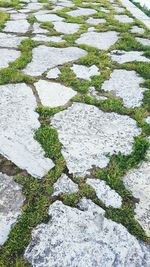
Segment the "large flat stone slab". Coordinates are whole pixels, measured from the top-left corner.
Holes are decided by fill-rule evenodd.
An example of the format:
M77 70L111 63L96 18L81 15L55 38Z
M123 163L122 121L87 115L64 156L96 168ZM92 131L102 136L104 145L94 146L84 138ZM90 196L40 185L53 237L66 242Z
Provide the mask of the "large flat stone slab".
M76 208L65 206L61 201L57 201L51 205L49 209L49 213L50 219L47 224L39 224L32 233L32 239L25 252L25 257L33 266L40 267L77 267L75 266L81 267L85 266L89 267L112 266L118 267L125 266L125 267L132 266L143 266L148 267L150 264L150 247L140 243L135 237L128 233L127 229L120 224L118 224L104 217L104 213L102 209L94 204L90 201L87 204L86 210L82 211Z
M6 32L19 33L25 33L29 30L30 24L26 21L28 20L19 20L19 23L16 19L16 21L10 20L12 21L8 21L5 25L4 31Z
M93 18L91 17L89 18L85 21L89 24L97 25L101 23L105 23L106 21L106 20L102 18L98 19L100 18Z
M63 193L76 193L78 190L78 185L71 180L66 174L62 174L60 178L58 179L56 183L54 183L53 188L54 186L54 191L52 196L57 196Z
M143 52L139 51L128 51L118 50L114 50L109 53L109 54L112 60L120 64L123 64L124 63L137 61L138 62L150 62L150 59L149 59L144 56L143 57Z
M65 19L55 14L35 14L36 19L41 22L49 22L62 21Z
M136 37L135 39L143 45L146 46L150 46L150 39L142 38Z
M84 44L95 47L99 49L106 50L108 49L117 42L118 38L118 33L114 31L109 31L107 32L91 32L83 33L80 37L80 38L76 40L76 43L79 44Z
M44 46L38 46L32 50L33 56L31 63L30 62L24 70L24 72L32 76L38 76L45 72L47 70L55 67L59 65L63 65L64 63L74 61L86 55L88 53L82 49L74 47L61 48L57 48Z
M67 14L74 17L83 16L88 16L96 13L96 10L88 8L79 8L75 10L73 10L68 12Z
M116 114L117 113L106 113L98 109L97 107L85 104L79 103L73 103L73 105L66 110L55 114L51 121L52 126L57 129L59 138L63 146L62 149L62 153L67 163L68 168L69 172L75 175L84 175L88 173L88 170L95 166L102 168L107 166L109 162L109 158L108 154L111 155L120 153L127 155L132 152L132 146L134 141L134 137L140 134L141 130L137 126L135 121L129 117Z
M18 218L21 214L22 213L21 206L22 206L25 199L25 198L22 193L22 189L20 185L13 181L13 178L1 173L0 174L0 246L4 244L7 239L10 232L12 228L16 223Z
M19 168L27 170L27 172L33 176L38 178L42 178L50 169L54 167L53 162L49 159L44 157L44 152L40 145L34 138L34 133L40 126L38 119L38 115L35 111L36 105L36 101L34 96L30 87L23 83L18 84L11 84L0 86L0 98L4 100L0 102L0 118L1 116L0 125L0 153L10 160L16 164Z
M88 80L91 80L91 77L96 75L100 75L100 73L98 67L95 65L93 65L89 67L82 65L74 64L71 68L71 70L73 70L77 78Z
M120 22L123 23L132 23L134 21L133 18L130 17L126 15L114 15L114 18Z
M0 68L5 68L9 66L9 63L15 61L20 55L20 51L12 50L10 49L0 48Z
M39 80L35 85L37 91L41 101L42 105L52 107L56 107L64 105L73 97L77 94L75 91L70 88L58 83L41 80Z
M0 47L16 48L20 45L21 41L25 39L25 37L20 37L9 34L4 33L0 33Z
M58 32L60 32L66 34L72 34L78 31L80 27L80 25L75 23L59 22L53 22L55 30Z
M121 97L123 99L123 103L125 107L132 108L138 107L142 104L143 100L143 96L145 89L141 87L140 88L140 84L144 82L144 79L138 75L135 71L121 70L122 69L118 70L114 70L111 75L109 80L105 81L102 86L102 89L107 92L111 92L117 96L117 97Z
M66 42L60 37L62 36L47 36L42 34L38 34L31 39L38 42L57 42L55 43Z

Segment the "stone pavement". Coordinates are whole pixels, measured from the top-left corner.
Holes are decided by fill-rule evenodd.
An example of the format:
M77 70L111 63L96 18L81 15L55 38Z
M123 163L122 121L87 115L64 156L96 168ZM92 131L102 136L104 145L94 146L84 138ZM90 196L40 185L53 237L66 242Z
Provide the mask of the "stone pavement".
M130 12L132 8L128 0L85 0L54 0L50 1L26 0L21 1L17 0L0 1L0 163L0 267L22 266L51 267L150 267L150 126L150 29L146 27L150 22L148 18L143 14L143 21L138 19L139 12L134 6L134 15Z

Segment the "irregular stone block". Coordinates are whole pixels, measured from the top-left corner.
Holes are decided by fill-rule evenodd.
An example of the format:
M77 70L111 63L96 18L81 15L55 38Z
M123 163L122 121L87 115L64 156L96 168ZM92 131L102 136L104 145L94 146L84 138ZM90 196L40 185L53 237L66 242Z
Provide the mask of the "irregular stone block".
M150 40L148 39L136 37L135 39L143 45L146 46L150 46Z
M29 30L30 24L26 21L28 20L19 20L19 24L17 20L16 21L10 20L12 21L7 21L5 25L4 31L6 32L19 33L25 33Z
M9 34L4 33L0 33L0 47L16 48L20 45L21 41L25 39L27 37L20 37Z
M91 77L97 75L101 74L100 73L98 67L95 65L90 66L92 67L86 67L88 66L74 64L71 68L71 70L73 70L77 77L78 78L87 80L91 80Z
M58 68L54 68L50 70L47 74L47 78L51 79L55 79L58 78L61 73L59 69Z
M99 18L101 19L96 18L98 19L94 18L91 17L89 18L85 21L89 24L97 25L101 23L105 23L107 21L104 19Z
M73 10L68 12L67 14L74 17L83 16L88 16L96 13L96 10L88 8L79 8L75 10Z
M116 63L122 64L124 63L137 61L138 62L150 62L150 59L149 59L144 56L143 57L143 52L139 51L130 51L118 50L114 50L110 52L109 55L113 61L118 62Z
M130 17L126 15L114 15L114 18L120 22L123 23L132 23L134 20Z
M20 55L20 51L11 50L11 49L0 48L0 68L4 68L8 67L10 62L15 61Z
M60 178L58 179L56 183L54 183L53 188L54 186L54 191L52 195L53 196L57 196L63 193L76 193L78 190L78 185L73 182L66 174L62 174Z
M71 34L75 33L79 30L80 26L80 25L75 23L59 22L53 22L55 30L58 32L60 32L66 34Z

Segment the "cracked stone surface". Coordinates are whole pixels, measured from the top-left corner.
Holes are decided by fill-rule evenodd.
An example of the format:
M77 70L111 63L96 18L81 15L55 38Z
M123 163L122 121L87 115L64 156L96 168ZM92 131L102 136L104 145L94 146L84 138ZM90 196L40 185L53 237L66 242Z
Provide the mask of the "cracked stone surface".
M0 124L0 153L13 162L20 168L27 171L31 175L38 178L42 178L50 169L54 167L53 162L49 159L44 157L44 152L43 150L37 141L35 141L34 136L35 131L41 126L38 120L38 115L35 111L36 105L36 101L34 96L30 87L23 83L18 84L12 84L4 85L0 86L0 98L4 100L0 104L0 115L1 119Z
M134 38L143 45L146 46L150 46L150 40L148 39L142 38L136 37L138 38Z
M56 183L54 183L53 188L54 186L54 191L52 195L53 196L57 196L63 193L74 193L78 192L78 185L71 180L66 174L62 174L60 178L58 179Z
M66 104L69 100L77 94L75 91L70 88L58 83L41 80L39 80L35 85L37 91L41 101L44 106L55 107L61 106Z
M62 153L67 163L68 168L70 173L72 173L75 175L84 175L90 172L87 171L93 167L91 166L96 166L101 168L106 167L109 162L108 152L110 155L117 154L120 152L126 155L130 154L132 150L132 145L134 140L134 136L140 135L141 130L137 126L135 121L129 117L116 114L117 113L106 113L100 110L96 107L85 104L79 103L73 103L73 105L66 110L55 114L51 121L52 126L57 129L60 141L63 144Z
M32 239L25 252L25 257L33 266L40 267L55 267L53 266L62 267L60 266L67 267L69 266L74 267L81 267L85 266L89 267L94 266L114 266L118 267L123 266L143 266L148 267L150 264L149 248L140 243L135 237L128 233L125 227L105 218L101 208L93 204L92 206L96 206L93 212L89 201L87 205L88 209L84 211L64 205L61 201L57 201L49 207L49 213L50 219L47 224L41 224L36 227L32 233Z
M119 194L112 189L107 185L105 181L97 179L88 178L86 182L89 185L94 189L98 198L102 201L103 201L106 206L107 207L111 206L115 208L120 208L122 204L122 199Z
M20 55L20 51L12 50L10 49L0 48L0 68L5 68L9 66L9 63L15 61Z
M133 26L131 29L131 33L136 33L143 34L144 33L144 29L137 26Z
M75 23L58 22L57 22L53 22L55 30L58 32L60 32L66 34L72 34L78 31L80 27L80 25Z
M144 82L144 79L138 75L135 71L121 70L114 70L111 75L109 80L105 81L102 86L102 90L106 91L107 92L111 92L117 96L123 99L123 103L125 107L132 108L141 106L141 105L143 101L143 96L145 89L141 87L140 88L140 84ZM128 80L127 78L128 76Z
M50 70L47 74L47 78L51 79L55 79L58 78L61 73L59 69L58 68L54 68Z
M20 37L9 34L4 33L0 33L0 47L16 48L20 45L21 41L25 39L27 37Z
M4 31L6 32L19 33L26 33L29 29L30 24L26 21L28 20L19 20L19 23L16 19L16 21L11 20L13 21L8 21L5 25Z
M149 59L144 56L143 55L144 52L138 51L130 51L118 50L114 50L109 53L109 54L112 60L120 64L123 64L124 63L137 61L138 62L150 62L150 59Z
M101 74L100 73L98 67L95 65L90 66L92 67L86 67L88 66L74 64L71 68L71 70L73 70L77 78L88 80L91 80L91 77L97 75Z
M75 10L73 10L68 12L67 14L74 17L82 16L86 16L95 14L96 12L96 10L88 8L79 8Z
M10 232L12 228L16 223L18 218L21 214L22 213L21 206L22 206L25 199L25 198L22 193L22 187L12 180L14 179L2 173L0 173L0 245L3 245L7 239Z
M91 17L85 21L90 24L97 25L101 23L105 23L107 21L104 19L100 19L96 18L98 19L94 18Z
M24 70L24 72L32 76L38 76L45 72L48 69L56 67L59 65L61 65L67 62L70 62L78 59L86 55L88 53L82 49L74 47L61 48L47 47L43 45L44 46L39 46L35 48L32 50L33 56L31 63L28 64Z
M123 23L132 23L134 20L126 15L114 15L114 18L120 22Z
M150 188L150 149L148 152L147 159L147 163L146 161L140 164L138 168L131 171L125 176L123 180L125 185L128 190L132 192L133 196L139 200L139 201L140 202L136 203L135 213L135 217L136 219L141 225L146 232L149 237L150 235L150 196L149 192Z
M86 44L90 46L97 47L95 48L106 50L108 49L117 42L118 38L118 33L114 31L110 31L106 32L91 32L83 33L80 37L80 38L76 40L76 43L79 44Z

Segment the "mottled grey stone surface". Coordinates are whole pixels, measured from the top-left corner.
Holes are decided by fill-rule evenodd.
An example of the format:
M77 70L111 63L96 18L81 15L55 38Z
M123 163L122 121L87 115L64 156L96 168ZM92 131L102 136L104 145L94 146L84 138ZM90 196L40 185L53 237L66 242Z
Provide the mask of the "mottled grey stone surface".
M103 201L106 206L107 207L111 206L115 208L120 208L122 204L122 199L119 194L112 189L107 185L105 181L97 179L89 178L88 177L87 182L86 180L87 184L91 186L95 191L98 198L102 201Z
M92 67L86 67L88 66L74 64L71 68L71 71L72 69L77 77L78 78L87 80L91 80L91 77L97 75L101 74L100 73L98 67L95 65L90 66Z
M52 69L47 73L47 78L51 79L55 79L58 78L58 77L61 73L59 69L57 67Z
M25 39L25 37L20 37L9 34L3 33L1 31L0 36L0 47L16 48L17 48L23 39Z
M7 239L12 227L13 227L15 223L16 223L19 216L22 213L21 208L25 199L25 198L22 193L20 185L13 181L13 178L1 173L0 174L0 245L3 245Z
M73 10L68 12L67 14L74 17L82 16L86 16L91 15L96 13L96 10L88 8L79 8L75 10Z
M83 175L87 174L89 169L90 169L94 166L101 167L101 168L106 167L109 162L109 158L108 154L112 155L120 153L127 155L132 152L132 145L134 140L134 136L140 135L141 130L137 128L136 123L134 120L127 116L119 115L115 113L106 113L100 110L95 106L79 103L73 103L73 105L66 110L55 114L51 121L52 126L57 129L59 138L63 146L62 149L62 153L67 163L68 168L70 173L72 173L75 175Z
M135 213L135 217L136 219L141 225L146 232L149 237L150 235L150 186L150 151L149 149L147 157L147 161L144 162L140 164L138 168L132 170L125 176L123 180L125 185L128 190L132 192L133 196L138 199L140 200L136 204Z
M120 22L123 23L132 23L134 20L128 16L126 15L114 15L114 18Z
M25 258L31 263L33 267L55 267L53 266L62 267L81 267L85 266L90 267L96 266L103 267L113 266L120 267L122 266L127 267L131 266L135 267L148 267L150 264L150 260L149 247L141 244L139 242L135 237L128 233L127 229L120 224L118 224L104 217L102 209L90 202L87 203L87 210L83 211L64 205L61 201L57 201L50 206L49 211L50 221L46 224L39 224L32 233L32 239L25 252ZM92 209L94 205L96 207Z
M137 26L133 26L131 29L131 33L136 33L143 34L145 30L144 29Z
M90 24L97 25L101 23L105 23L106 21L106 20L102 18L98 19L100 18L93 18L91 17L87 19L86 22Z
M34 23L33 28L33 33L36 34L43 34L48 33L48 30L41 28L39 23Z
M11 20L11 21L6 22L4 30L5 32L20 33L26 33L29 29L30 24L26 21L28 20L19 20L19 23L16 19L16 21Z
M35 85L37 91L41 101L44 106L55 107L65 105L72 97L76 95L76 92L70 88L58 83L46 81L44 80L39 80Z
M59 36L46 36L41 34L37 34L36 36L32 38L34 41L43 42L57 42L55 43L66 42Z
M62 21L65 19L55 14L43 14L45 15L41 14L35 14L36 19L41 22L49 22Z
M54 191L52 196L57 196L63 193L74 193L78 191L78 185L73 182L66 174L62 174L60 178L58 179L56 183L54 183L53 188L54 186Z
M104 91L111 92L117 96L117 97L121 97L123 99L123 103L125 107L131 108L138 107L142 104L143 100L143 96L145 89L141 87L140 88L140 84L144 82L144 79L138 75L135 71L121 70L114 70L111 75L109 80L105 81L102 86L102 88Z
M123 64L124 63L137 61L140 62L150 62L150 59L149 59L144 56L143 55L144 52L138 51L130 51L118 50L114 50L109 53L109 54L112 60L119 63L119 64Z
M15 61L20 55L20 51L12 50L10 49L0 48L0 68L4 68L8 67L10 62Z
M76 40L76 43L79 44L84 44L95 47L99 49L107 50L108 49L114 44L117 42L118 38L118 33L114 31L110 31L106 32L91 32L83 33L80 37L80 38Z
M141 38L137 37L138 38L134 38L143 45L146 46L150 46L150 39Z
M31 63L30 62L24 70L24 72L32 76L38 76L45 72L48 69L64 64L64 63L74 61L86 55L88 53L82 49L74 47L60 48L49 47L42 45L44 46L39 46L35 48L32 50L33 56Z
M80 25L75 23L59 22L53 22L55 30L58 32L60 32L66 34L72 34L78 31L80 27Z
M41 178L54 166L53 162L49 159L44 157L44 152L40 145L34 138L34 133L40 126L38 119L38 115L35 111L36 105L36 101L34 96L30 87L23 83L18 84L12 84L4 85L0 86L0 99L4 99L0 103L0 153L13 162L20 168L25 170L34 177Z

